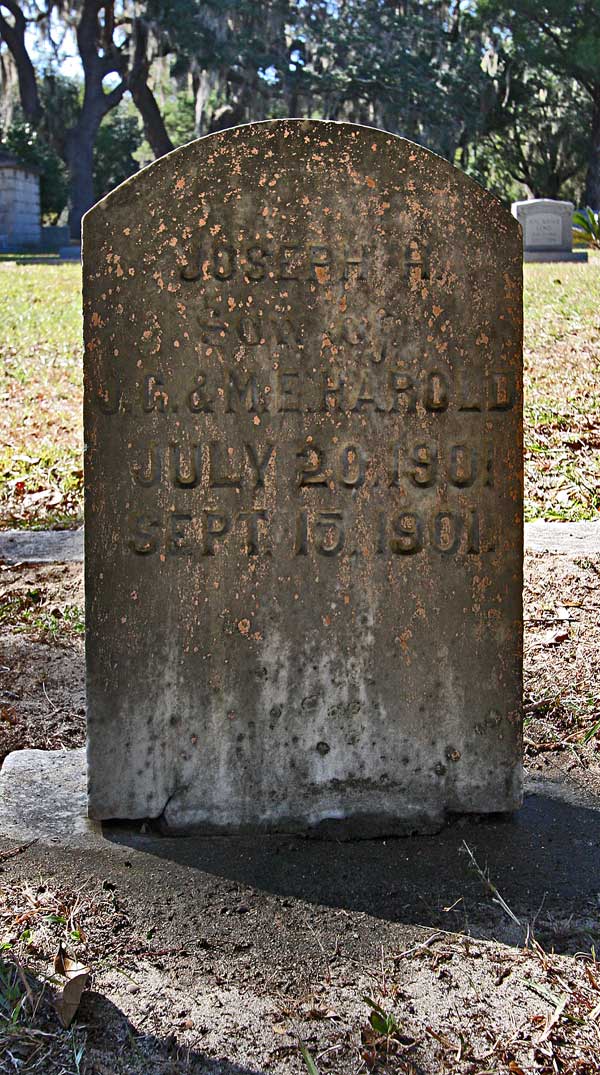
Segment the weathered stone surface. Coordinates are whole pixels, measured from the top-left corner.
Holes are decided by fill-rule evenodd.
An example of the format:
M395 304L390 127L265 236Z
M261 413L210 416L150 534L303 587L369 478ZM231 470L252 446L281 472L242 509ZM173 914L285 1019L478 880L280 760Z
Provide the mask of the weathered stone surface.
M85 750L81 749L70 751L52 751L30 749L13 752L6 757L0 771L0 837L18 841L41 840L46 843L57 843L84 846L101 842L101 826L87 818Z
M238 128L202 139L155 163L96 206L84 220L87 650L89 730L89 809L94 818L161 816L169 827L302 829L322 825L349 833L404 831L437 824L447 811L505 811L520 804L522 493L521 346L521 239L518 227L499 202L448 164L415 145L372 129L323 122L275 121Z
M587 253L581 251L573 252L573 229L572 222L574 206L572 202L549 199L532 199L512 203L512 213L522 226L523 236L524 261L560 261L564 260L587 261Z

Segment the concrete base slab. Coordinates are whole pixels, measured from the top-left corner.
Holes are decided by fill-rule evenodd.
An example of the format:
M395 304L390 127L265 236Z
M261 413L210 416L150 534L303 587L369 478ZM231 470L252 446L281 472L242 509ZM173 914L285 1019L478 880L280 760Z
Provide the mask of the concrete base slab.
M84 532L81 528L73 531L39 531L9 530L0 532L0 562L8 564L27 563L55 563L82 562L84 555ZM543 521L527 523L525 527L525 547L527 551L572 554L600 555L600 521L568 523Z
M77 530L57 531L42 531L8 530L0 533L0 561L9 564L26 563L54 563L83 562L84 546L83 528Z
M600 795L587 788L576 788L566 772L550 780L536 777L529 785L523 807L512 816L454 816L438 834L345 842L307 839L291 835L164 836L141 824L93 826L85 817L85 752L71 752L24 751L10 755L0 775L0 852L25 845L24 854L7 858L2 868L18 880L46 878L77 888L84 878L107 879L139 911L140 922L156 921L158 908L178 909L174 921L169 913L158 947L188 945L196 952L198 938L214 927L217 948L240 920L236 908L243 897L253 916L241 919L242 929L265 937L266 950L273 952L273 919L297 914L297 924L277 933L277 944L301 936L305 955L308 903L345 909L344 921L355 912L371 923L370 952L384 944L382 930L387 922L429 924L436 929L466 929L472 937L493 937L511 944L523 945L526 923L535 922L535 934L546 948L571 944L576 951L588 951L598 931L598 850L600 846ZM502 896L523 925L508 919L470 869L465 843L502 892ZM331 949L341 927L335 916L326 927L332 931ZM231 918L221 919L224 907L231 907ZM284 899L285 911L268 894ZM415 942L396 940L400 950ZM301 901L295 913L292 901Z
M525 524L525 547L527 551L571 555L600 555L600 522L588 521L573 523L550 523L542 521Z
M577 262L584 263L588 262L588 252L538 251L524 251L524 262Z
M87 769L85 748L68 751L19 750L8 755L0 772L0 838L22 844L32 841L65 847L114 848L121 842L134 845L141 840L148 850L148 842L159 848L164 841L176 840L191 848L219 834L179 836L172 833L151 832L141 821L116 824L104 824L90 820L87 815ZM526 803L513 816L520 826L527 829L532 825L527 796L557 801L595 811L600 826L600 801L592 794L573 787L566 781L533 776L525 782ZM485 825L505 827L507 814L485 819ZM460 825L477 827L481 822L479 816L464 815ZM338 840L340 834L324 832L318 834L321 838ZM428 835L421 834L409 837L411 842L426 840ZM266 834L249 837L263 840Z
M81 846L102 842L102 825L87 819L87 772L84 748L72 751L19 750L7 755L0 773L0 836L21 844L36 840L46 843L58 843L64 846Z

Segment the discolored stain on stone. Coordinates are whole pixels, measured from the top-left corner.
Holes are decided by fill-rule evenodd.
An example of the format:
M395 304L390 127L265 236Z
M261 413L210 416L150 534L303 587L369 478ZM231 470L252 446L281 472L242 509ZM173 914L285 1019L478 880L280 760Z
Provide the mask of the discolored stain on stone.
M89 809L94 819L159 817L168 828L305 830L350 835L431 829L450 811L507 811L519 806L521 793L522 337L521 239L518 225L498 201L443 160L413 144L373 129L326 122L281 120L235 128L197 141L156 162L96 205L84 220L87 660L89 729Z

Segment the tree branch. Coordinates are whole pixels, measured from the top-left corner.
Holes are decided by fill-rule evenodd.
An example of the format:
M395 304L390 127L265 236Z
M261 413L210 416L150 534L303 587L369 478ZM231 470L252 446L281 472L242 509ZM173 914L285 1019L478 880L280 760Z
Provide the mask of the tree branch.
M158 104L148 83L150 65L149 46L149 28L143 19L136 18L133 25L133 39L134 51L133 60L127 82L134 102L141 116L146 137L151 146L156 158L160 157L173 150L174 146L167 132Z
M43 111L39 96L35 71L25 43L25 36L27 21L22 10L14 0L0 0L0 38L4 40L12 56L16 66L21 104L26 117L32 124L37 125L42 117ZM9 23L2 13L2 8L8 9L14 20L14 24Z

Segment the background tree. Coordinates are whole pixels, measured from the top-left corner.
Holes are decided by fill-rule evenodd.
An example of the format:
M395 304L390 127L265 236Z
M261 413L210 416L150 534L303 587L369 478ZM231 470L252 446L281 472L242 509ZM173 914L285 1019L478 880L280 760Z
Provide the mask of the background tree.
M567 190L579 200L587 157L590 110L590 101L577 83L560 80L548 69L526 67L514 54L501 37L497 48L489 44L483 65L489 77L492 103L486 111L486 123L479 136L464 147L460 157L461 166L486 186L509 201L523 196L523 187L534 197L558 198Z
M99 129L94 148L93 174L95 197L101 198L137 171L139 165L135 155L142 144L143 134L138 114L132 102L123 101L106 116Z
M478 7L479 14L492 32L502 31L510 36L510 45L516 58L528 68L550 71L568 86L575 81L587 99L588 107L579 119L581 125L584 115L588 122L587 171L585 189L585 203L594 209L600 209L600 0L519 0L512 4L505 4L496 0L479 0Z
M0 0L0 78L8 96L0 112L5 141L15 113L15 88L18 84L20 136L26 152L47 152L68 177L71 232L78 238L82 213L101 195L132 171L189 139L239 123L280 116L327 118L370 124L416 140L458 164L508 200L525 192L557 198L568 189L578 197L584 163L587 159L587 202L596 206L600 200L600 1L518 0L511 5L497 0L289 0L121 0ZM63 61L74 48L80 61L81 77L65 79Z
M94 203L93 167L94 147L103 118L123 100L126 90L130 91L142 116L148 136L158 155L172 147L148 82L150 61L151 34L146 18L124 8L116 18L114 0L90 0L64 5L52 0L40 11L32 0L0 0L0 36L10 52L17 71L21 106L25 118L35 129L43 132L66 165L69 178L69 224L72 237L79 238L82 214ZM64 124L64 117L45 106L31 53L31 35L33 31L50 42L60 60L60 44L71 37L76 43L83 73L83 93L68 123Z

